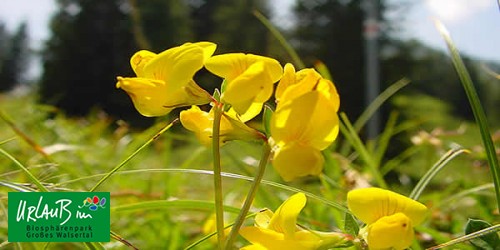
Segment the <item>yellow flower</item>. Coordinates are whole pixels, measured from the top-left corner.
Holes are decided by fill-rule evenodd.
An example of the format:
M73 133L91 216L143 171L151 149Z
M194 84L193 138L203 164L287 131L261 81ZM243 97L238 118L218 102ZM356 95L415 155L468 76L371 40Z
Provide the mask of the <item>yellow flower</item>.
M322 232L307 230L301 227L297 226L297 218L300 212L304 207L306 203L306 196L302 193L297 193L286 200L274 213L269 210L265 210L257 215L255 219L255 226L246 227L240 228L240 234L253 244L242 248L243 250L264 249L272 250L291 249L299 250L316 249L320 247L339 245L343 243L347 240L344 234L332 232Z
M207 235L212 233L216 232L216 217L215 213L211 215L210 215L205 222L202 228L203 233ZM214 234L209 240L214 244L218 242L217 240L216 234ZM232 227L228 227L224 229L224 234L225 236L229 235L230 232Z
M272 95L274 83L278 81L282 75L283 71L282 67L279 62L271 58L250 54L234 53L220 55L214 56L207 60L205 67L212 73L225 79L225 84L222 89L221 101L231 105L234 110L241 116L241 120L247 121L259 114L263 105Z
M347 196L347 200L349 209L353 214L367 225L362 231L362 235L371 249L405 249L409 247L413 241L414 235L413 226L420 224L425 218L427 211L427 207L421 203L399 194L387 190L376 188L365 188L350 191Z
M195 73L202 68L205 62L214 52L216 48L215 44L208 42L199 42L197 43L186 43L180 46L169 49L159 54L143 50L138 52L133 55L130 61L131 66L138 77L117 77L117 81L116 87L125 90L132 100L136 109L143 115L149 117L166 115L172 110L177 107L204 104L209 103L211 99L209 94L197 85L192 79Z
M284 74L277 87L276 94L277 107L271 119L270 129L273 142L276 146L273 161L273 166L285 181L290 181L298 177L309 175L317 175L321 173L324 161L321 151L327 148L338 137L339 123L337 113L339 106L339 97L332 82L323 78L313 69L306 69L296 72L291 64L286 64Z
M193 106L189 109L180 112L180 121L185 128L195 133L199 141L206 146L211 146L212 141L214 114L213 109L208 112L204 112L197 106ZM245 140L251 140L262 139L264 136L259 132L251 128L246 125L236 117L236 114L229 112L224 112L221 118L220 125L220 142L223 143L232 140L240 139Z

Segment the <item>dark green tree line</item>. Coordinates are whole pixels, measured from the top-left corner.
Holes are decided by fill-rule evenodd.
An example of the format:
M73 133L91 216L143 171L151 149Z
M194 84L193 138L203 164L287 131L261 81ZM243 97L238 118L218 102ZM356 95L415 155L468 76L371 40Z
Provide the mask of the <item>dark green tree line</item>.
M151 0L146 1L128 0L57 0L59 9L52 19L51 26L52 36L46 45L43 55L44 70L40 85L40 101L60 108L71 114L84 115L94 106L102 107L109 113L125 118L135 112L127 95L114 87L117 75L128 76L134 75L129 66L130 56L139 49L149 49L155 52L160 52L168 48L190 41L209 40L220 44L218 52L239 51L258 53L265 51L267 44L268 32L251 13L254 8L266 13L265 1L255 0L245 0L231 1L227 0L207 1Z
M3 24L0 24L0 92L3 92L11 90L18 84L23 84L27 80L25 74L28 68L29 58L29 41L27 31L27 25L24 21L18 28L14 34L10 35L6 30Z

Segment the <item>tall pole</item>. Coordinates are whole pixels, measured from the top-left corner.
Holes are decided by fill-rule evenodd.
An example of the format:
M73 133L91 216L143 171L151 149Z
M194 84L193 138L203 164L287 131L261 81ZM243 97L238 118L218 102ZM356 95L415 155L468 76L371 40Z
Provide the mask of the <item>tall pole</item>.
M378 96L380 91L379 72L379 62L378 41L379 33L378 10L379 6L378 5L379 0L365 0L363 4L364 4L365 15L364 26L365 50L365 74L366 94L365 92L366 108ZM374 139L379 133L381 120L379 111L376 111L368 122L367 127L367 135L368 139Z

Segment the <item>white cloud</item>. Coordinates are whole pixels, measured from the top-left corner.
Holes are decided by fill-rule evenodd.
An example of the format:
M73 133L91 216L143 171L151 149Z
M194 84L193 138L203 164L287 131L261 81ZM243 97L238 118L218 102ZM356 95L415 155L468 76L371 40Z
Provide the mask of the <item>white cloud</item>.
M487 8L494 8L495 1L489 0L426 0L426 4L428 9L440 19L450 22L460 22Z

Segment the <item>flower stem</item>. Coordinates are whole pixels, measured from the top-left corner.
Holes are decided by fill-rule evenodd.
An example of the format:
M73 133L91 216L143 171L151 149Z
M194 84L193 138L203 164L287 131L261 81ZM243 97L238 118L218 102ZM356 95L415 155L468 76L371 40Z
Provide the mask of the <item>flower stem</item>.
M265 172L266 166L269 160L271 153L271 148L267 141L264 143L262 157L258 167L256 175L252 183L252 185L247 195L243 205L237 218L231 230L226 243L226 250L230 249L234 242L250 208L252 204L256 194L258 187L260 184L262 179Z
M220 123L223 110L222 109L224 104L216 102L213 109L214 113L212 142L213 158L214 182L215 204L216 222L217 236L219 249L224 249L224 218L222 188L221 163L220 165Z

